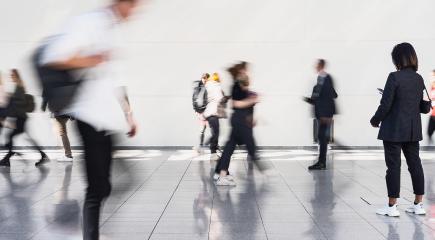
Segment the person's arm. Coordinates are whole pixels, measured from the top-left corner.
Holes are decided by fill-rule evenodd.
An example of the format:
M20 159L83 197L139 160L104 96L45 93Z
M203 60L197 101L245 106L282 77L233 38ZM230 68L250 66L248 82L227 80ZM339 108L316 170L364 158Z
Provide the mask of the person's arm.
M385 118L389 112L394 101L396 90L396 81L394 77L393 73L390 73L387 80L382 97L380 104L376 112L370 121L373 127L378 127L379 125Z
M132 137L136 135L137 131L137 126L136 122L133 117L132 109L130 103L127 92L126 87L119 87L120 93L119 102L122 108L126 118L126 120L129 125L130 129L128 133L127 133L129 137Z
M259 101L257 96L253 97L250 97L244 100L233 100L233 106L236 108L242 109L244 108L248 108L254 105Z
M79 54L75 54L75 55L65 60L57 61L50 62L48 65L56 68L63 69L76 69L94 67L107 60L108 56L106 53L101 53L103 54L99 54L90 56L80 56Z

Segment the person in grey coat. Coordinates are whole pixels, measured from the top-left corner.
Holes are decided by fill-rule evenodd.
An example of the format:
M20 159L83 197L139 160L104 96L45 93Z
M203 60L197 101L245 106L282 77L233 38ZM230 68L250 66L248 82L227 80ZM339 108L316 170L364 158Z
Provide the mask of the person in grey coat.
M392 52L392 59L397 71L390 73L387 80L379 107L370 122L373 127L380 127L378 139L383 141L386 166L387 164L386 180L389 200L389 204L375 213L395 217L401 215L397 208L397 200L400 196L401 151L403 151L411 176L415 199L414 203L405 211L419 215L426 214L422 204L422 200L424 193L424 175L420 157L419 156L419 143L422 139L421 113L428 113L427 109L421 107L428 103L423 98L425 87L423 78L417 73L418 67L418 59L415 51L412 45L408 43L402 43L395 46Z

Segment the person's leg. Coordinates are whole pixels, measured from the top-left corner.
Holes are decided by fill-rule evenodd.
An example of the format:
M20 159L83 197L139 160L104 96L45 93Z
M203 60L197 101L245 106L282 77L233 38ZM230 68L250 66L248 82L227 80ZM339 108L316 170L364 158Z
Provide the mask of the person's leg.
M327 133L329 125L328 124L326 121L319 120L319 129L318 136L320 148L319 149L319 163L326 165L327 152L328 146L328 138Z
M400 196L400 185L401 163L401 151L402 143L397 143L385 141L383 143L384 147L385 161L387 166L386 179L387 188L389 200L389 204L392 205L396 204L397 200Z
M218 117L214 116L210 116L212 117L207 118L211 131L210 146L210 150L212 154L216 153L218 144L220 128L219 130L219 121Z
M402 149L408 166L408 169L411 175L412 182L414 193L416 197L415 199L415 203L420 203L423 197L425 188L424 173L423 169L419 155L419 142L411 142L403 145Z
M71 158L72 158L72 155L70 143L67 132L67 126L68 118L66 117L56 117L55 120L56 127L59 135L60 135L62 142L65 154L66 157Z
M26 118L16 118L15 125L15 129L10 132L7 138L6 148L8 149L8 152L3 158L0 162L0 165L3 166L7 166L11 165L9 163L10 158L14 155L13 148L13 140L15 136L20 134L24 132L24 127L26 120Z
M236 146L236 136L232 129L232 131L229 139L225 145L222 155L218 162L216 166L215 173L220 174L224 176L228 174L228 171L232 154L233 154Z
M110 170L112 157L112 145L110 137L103 132L99 132L91 126L81 121L77 121L79 132L82 138L84 149L86 172L88 185L83 210L83 240L97 240L99 237L99 220L102 201L109 196L111 190L110 177Z

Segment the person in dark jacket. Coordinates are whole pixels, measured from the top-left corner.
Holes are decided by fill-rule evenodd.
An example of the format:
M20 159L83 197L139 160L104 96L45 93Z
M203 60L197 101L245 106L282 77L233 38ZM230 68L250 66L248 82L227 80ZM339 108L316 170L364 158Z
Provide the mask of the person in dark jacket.
M231 157L237 145L246 145L247 150L251 161L256 164L259 169L263 171L263 167L259 162L259 158L253 132L253 128L255 124L253 117L255 105L259 102L259 96L254 92L250 91L250 81L247 70L248 64L247 62L241 62L228 69L234 81L231 97L233 105L233 113L230 120L232 129L228 140L225 146L221 157L216 166L214 178L217 186L235 186L236 184L232 175L228 173Z
M319 128L318 129L319 153L318 162L308 168L310 170L322 170L326 169L326 161L327 151L329 139L329 133L334 114L336 114L335 100L338 96L334 88L332 76L325 72L326 62L324 59L318 59L316 66L316 70L318 74L317 83L314 87L311 98L305 98L306 101L314 106L315 118L317 119Z
M29 104L26 99L26 94L23 81L22 80L19 73L17 69L11 69L11 77L16 86L14 93L10 96L9 103L7 110L7 116L11 117L16 119L15 124L15 128L8 136L8 141L6 145L8 152L5 156L0 162L0 166L6 167L10 167L10 158L15 154L16 154L13 150L13 138L16 136L25 132L25 125L28 119L27 112L27 104ZM28 136L30 141L34 146L41 154L41 159L35 163L35 166L38 166L50 160L48 157L39 146L34 139Z
M423 78L417 73L418 67L418 59L415 51L412 45L408 43L402 43L395 46L392 52L392 59L397 71L389 74L383 93L379 107L370 122L373 127L380 127L378 139L383 141L385 157L385 161L387 166L386 179L389 201L387 206L377 211L377 214L396 217L401 214L397 209L397 199L400 195L401 153L402 150L405 157L411 177L415 197L414 204L405 211L420 215L426 214L422 204L422 200L424 193L424 175L419 153L419 143L422 139L421 113L426 113L430 110L423 110L421 106L425 103L423 98L423 94L425 87Z

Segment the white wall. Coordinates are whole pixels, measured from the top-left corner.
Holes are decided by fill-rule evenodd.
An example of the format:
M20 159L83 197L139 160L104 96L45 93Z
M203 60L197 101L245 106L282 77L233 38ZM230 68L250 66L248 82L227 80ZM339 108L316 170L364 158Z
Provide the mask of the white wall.
M129 84L131 97L140 126L140 134L136 139L122 142L122 144L151 146L192 145L197 141L197 125L191 106L191 82L199 77L204 71L222 73L227 91L231 82L224 69L236 60L246 60L252 63L252 77L255 89L262 94L262 103L257 106L259 123L255 131L259 145L300 146L311 145L311 131L310 108L301 100L301 96L309 94L316 77L313 71L314 58L322 57L330 61L329 70L334 77L339 95L339 106L341 114L336 118L336 137L346 145L359 146L380 145L376 138L377 130L370 128L369 120L376 108L380 97L375 88L383 87L388 73L394 69L390 59L390 53L394 44L405 41L413 43L419 56L421 73L428 84L430 72L435 66L433 15L434 0L419 0L411 2L407 0L324 0L182 0L151 0L130 23L124 26L120 47L123 52L123 75ZM26 64L29 53L40 39L54 32L68 17L100 5L106 1L40 0L36 1L22 0L4 1L0 18L0 69L5 70L12 67L20 68L33 93L40 94ZM46 113L34 113L31 124L33 134L45 145L56 145L56 140ZM222 141L227 137L228 126L225 120ZM423 124L427 123L427 116L423 116Z

